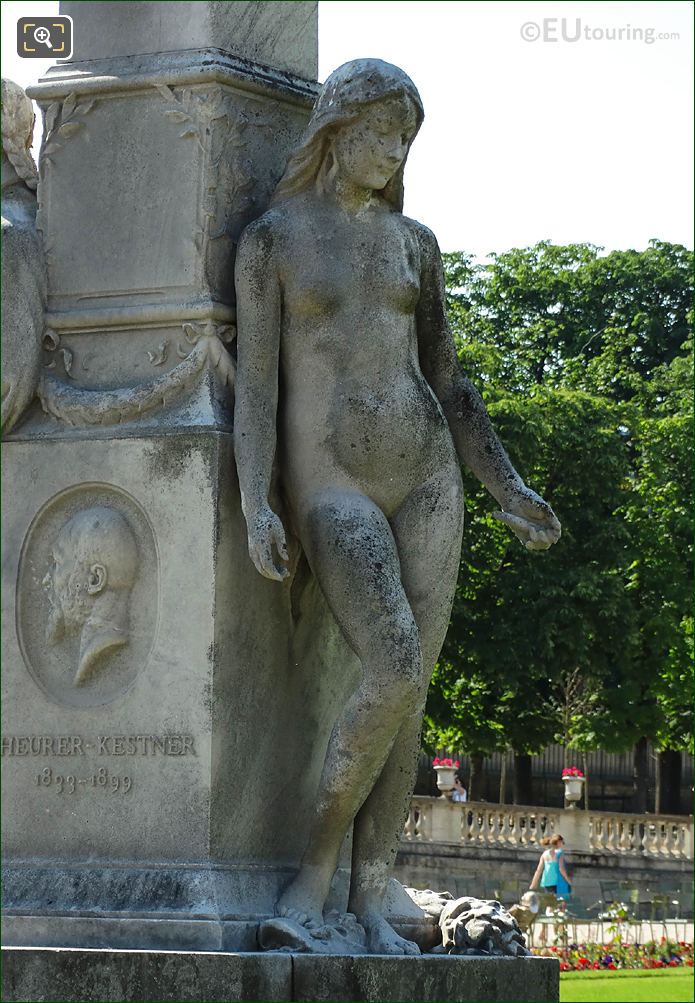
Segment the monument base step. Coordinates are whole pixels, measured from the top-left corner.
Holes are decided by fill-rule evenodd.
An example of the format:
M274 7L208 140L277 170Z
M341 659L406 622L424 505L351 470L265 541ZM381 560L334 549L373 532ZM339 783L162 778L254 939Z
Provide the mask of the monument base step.
M346 957L278 953L245 953L69 949L60 948L7 947L2 952L2 1000L6 1003L30 1003L53 1000L86 1003L186 1001L330 1001L401 1001L468 1001L532 1001L542 1003L559 1000L559 965L556 959L530 957L517 959L500 957L476 958L436 955L413 957L367 956Z
M2 916L2 947L61 948L83 948L101 950L116 950L198 952L258 952L258 920L220 920L212 918L190 918L125 916L17 915Z

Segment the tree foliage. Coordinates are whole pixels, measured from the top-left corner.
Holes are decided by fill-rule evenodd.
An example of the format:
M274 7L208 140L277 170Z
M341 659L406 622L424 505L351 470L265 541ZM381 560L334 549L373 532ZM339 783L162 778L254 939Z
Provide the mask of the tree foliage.
M473 477L466 477L468 522L451 625L428 698L425 745L487 753L510 746L520 753L536 752L554 739L577 748L625 749L645 735L670 748L684 748L690 735L692 618L690 614L691 573L692 349L689 331L692 318L691 253L682 247L653 240L646 251L617 251L601 257L599 248L586 244L558 247L546 242L494 256L489 264L477 265L463 254L445 255L449 313L463 368L482 392L496 428L521 476L551 503L563 523L562 541L544 555L524 550L490 514L495 504ZM568 682L576 679L574 704L567 702Z

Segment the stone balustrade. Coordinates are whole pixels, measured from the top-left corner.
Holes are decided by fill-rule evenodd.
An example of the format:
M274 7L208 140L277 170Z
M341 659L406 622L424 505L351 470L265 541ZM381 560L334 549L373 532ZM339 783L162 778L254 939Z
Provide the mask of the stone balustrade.
M693 860L693 817L568 810L515 805L496 805L478 802L454 803L440 797L413 797L403 836L405 843L443 843L471 847L536 849L544 836L560 831L573 851L612 856L677 860Z
M642 815L634 815L622 813L588 812L589 817L588 832L589 850L593 852L612 855L651 856L673 859L693 860L693 817Z

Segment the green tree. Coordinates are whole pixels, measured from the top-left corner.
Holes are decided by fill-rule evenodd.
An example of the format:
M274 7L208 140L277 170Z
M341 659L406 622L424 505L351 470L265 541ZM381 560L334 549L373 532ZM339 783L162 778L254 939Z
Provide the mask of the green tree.
M449 311L463 367L480 388L498 430L522 476L548 499L563 520L563 540L543 556L524 551L489 514L493 503L475 481L467 479L468 526L451 626L429 695L424 738L429 748L445 746L480 754L510 746L517 752L535 752L568 728L561 712L563 684L578 672L582 678L583 708L571 724L573 748L623 749L645 735L670 748L682 748L689 731L692 620L689 614L690 564L690 447L692 343L687 343L692 302L692 253L681 247L653 240L646 251L616 251L603 257L594 245L555 246L547 242L493 256L489 264L477 265L463 254L445 255Z
M684 345L684 354L657 368L641 390L639 411L634 424L633 500L625 512L636 545L637 557L628 570L628 587L639 610L640 628L640 662L659 668L649 686L658 709L657 727L652 735L661 749L692 748L692 618L690 605L692 593L692 525L690 507L693 462L692 345L692 340Z

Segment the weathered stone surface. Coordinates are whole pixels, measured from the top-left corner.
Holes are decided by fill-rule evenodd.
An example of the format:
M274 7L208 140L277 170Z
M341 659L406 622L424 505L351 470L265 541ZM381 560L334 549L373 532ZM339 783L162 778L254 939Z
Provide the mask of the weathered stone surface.
M415 1003L505 1001L553 1003L559 999L559 965L555 959L476 959L429 956L417 958L375 956L345 957L274 953L250 954L65 950L22 948L3 950L2 999L8 1003L30 1003L60 999L66 1003L129 1003L133 1001L251 1001L361 1001Z
M258 944L264 950L274 950L316 953L324 955L355 955L368 953L365 930L356 922L354 915L327 911L320 925L314 924L307 926L287 917L274 917L260 924L258 932Z
M3 736L5 861L33 859L46 861L131 860L142 858L164 862L205 859L210 843L210 808L214 778L210 768L213 713L209 695L213 685L217 628L214 612L220 579L216 573L216 538L229 490L230 438L222 435L99 440L15 441L3 448L6 483L4 519L4 716ZM56 602L64 614L89 589L90 562L84 563L80 540L61 556L63 580L56 591L56 547L72 519L84 519L95 507L107 508L125 522L134 542L136 560L122 624L122 646L105 651L97 667L84 679L77 678L85 626L55 638L48 638ZM89 607L73 615L89 619Z
M460 958L445 956L424 955L418 958L371 956L327 959L312 955L298 955L294 957L294 999L306 1001L377 1001L383 1003L402 1001L465 1001L469 1003L480 1001L508 1001L542 1003L559 1000L559 964L555 959L533 958L518 959L504 958Z
M174 1001L185 1003L189 1001L283 1001L292 999L292 959L287 955L182 953L177 952L59 950L55 949L9 948L2 951L2 999L8 1003L29 1003L59 1000L69 1003L116 1003Z
M164 9L150 2L112 2L86 3L61 1L60 10L74 19L74 46L73 61L156 52L168 53L180 49L211 48L224 50L242 58L315 79L318 69L317 0L284 0L280 3L259 3L254 0L236 0L232 5L227 2L179 2Z
M103 914L134 921L107 943L125 947L172 946L176 930L184 946L223 949L253 946L243 922L271 917L274 903L300 859L332 720L352 680L332 667L331 625L320 591L310 583L294 596L257 576L249 558L228 433L150 433L106 438L75 431L51 437L19 436L4 445L3 622L3 838L5 927L11 943L21 943L22 931L34 943L103 945ZM92 672L76 681L92 595L71 631L46 643L55 595L54 545L73 518L97 507L121 514L137 544L137 569L128 590L122 645L104 649ZM102 565L108 581L108 554L92 554L87 567L63 554L75 582L88 591L92 565ZM285 800L267 795L279 763L297 815L288 827ZM335 880L335 908L347 908L345 871ZM305 618L312 628L325 624L318 652L307 640ZM66 913L81 921L62 922Z
M258 950L257 921L222 921L218 918L207 918L182 911L178 915L169 913L163 908L159 919L151 915L138 917L130 902L125 899L130 911L123 911L118 916L118 901L104 899L113 910L113 916L50 914L46 909L46 898L36 907L44 910L43 915L13 914L9 908L2 916L2 945L9 947L42 947L151 951L253 952ZM246 899L241 893L235 898L251 911L254 907L254 897L252 892Z

